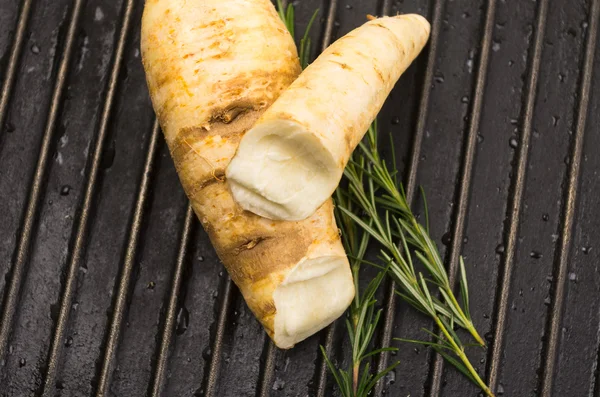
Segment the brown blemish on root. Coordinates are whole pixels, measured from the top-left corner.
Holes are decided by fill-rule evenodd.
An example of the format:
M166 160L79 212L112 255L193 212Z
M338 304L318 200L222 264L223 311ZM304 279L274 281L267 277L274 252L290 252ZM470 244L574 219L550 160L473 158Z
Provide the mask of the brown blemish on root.
M373 68L375 72L379 78L382 82L385 82L384 78L381 72L377 66L375 65L373 65Z
M258 246L259 244L268 239L272 237L264 236L260 236L255 238L254 238L247 241L239 246L237 250L238 254L242 251L251 250Z
M372 26L374 26L382 28L386 30L391 33L395 38L394 32L384 25L383 25L379 23L373 23Z
M351 136L350 131L346 131L346 132L344 135L344 139L348 153L351 153L353 150L352 140Z
M340 62L332 60L329 60L329 62L334 63L340 65L342 69L350 71L354 69L345 63Z

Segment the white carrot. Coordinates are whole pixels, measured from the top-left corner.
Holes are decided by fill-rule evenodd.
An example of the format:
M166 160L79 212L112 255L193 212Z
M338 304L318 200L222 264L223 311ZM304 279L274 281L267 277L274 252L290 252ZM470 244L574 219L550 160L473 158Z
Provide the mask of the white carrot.
M313 214L331 195L337 186L351 154L376 116L397 80L423 48L429 36L429 23L422 17L414 14L376 19L368 22L335 42L282 94L243 138L237 152L226 171L234 198L243 208L272 219L297 220L304 219Z
M236 150L243 135L280 94L301 73L295 44L269 0L147 0L143 16L141 47L150 95L183 186L217 253L242 293L248 305L280 348L288 348L319 330L341 315L350 303L354 294L354 284L333 216L333 207L330 200L326 201L312 217L300 222L273 221L245 211L233 201L225 176L225 170Z

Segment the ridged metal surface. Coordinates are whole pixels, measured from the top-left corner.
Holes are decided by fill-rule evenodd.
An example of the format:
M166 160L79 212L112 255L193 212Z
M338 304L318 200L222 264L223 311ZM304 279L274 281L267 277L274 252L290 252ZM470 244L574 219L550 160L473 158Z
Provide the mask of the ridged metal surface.
M449 276L449 283L456 291L456 279L465 236L466 218L468 211L473 170L475 163L475 159L480 123L487 73L492 42L492 38L495 21L496 0L487 1L481 46L477 70L468 130L461 168L461 176L459 182L459 188L453 215L453 228L451 232L452 241L448 251L449 262L447 267ZM444 361L441 355L436 354L433 365L429 396L437 396L441 393Z
M417 122L415 131L412 141L410 156L410 160L405 178L405 185L407 200L412 204L417 188L417 179L418 165L420 161L422 140L425 134L425 128L429 107L429 97L434 75L435 59L442 22L442 14L445 0L436 0L433 4L430 18L431 24L431 35L428 46L427 64L423 81L423 87L417 115ZM387 347L391 345L392 335L396 310L396 284L392 281L388 281L386 289L385 307L380 340L379 344L383 347ZM385 352L381 354L377 363L377 370L382 371L389 366L389 353ZM382 394L384 387L384 380L382 380L376 385L375 392L376 396Z
M99 0L22 1L20 5L0 0L3 20L10 20L11 29L0 28L0 186L5 205L0 207L2 291L0 396L84 395L215 396L328 396L336 393L319 348L322 344L337 363L348 364L346 328L339 322L287 352L276 349L246 307L237 288L226 275L181 190L147 95L139 54L139 30L143 1L126 0L107 4ZM600 166L594 149L600 144L597 45L600 0L518 2L447 0L362 1L308 0L295 5L300 32L316 8L321 10L313 32L313 55L365 20L367 14L423 13L433 22L429 46L399 82L382 112L379 124L383 137L392 132L408 195L420 211L416 188L421 184L428 195L433 232L454 281L459 255L465 255L475 324L488 343L488 350L468 349L477 368L499 395L600 396L597 370L600 359L600 285L597 209L600 204ZM478 390L432 352L399 343L399 370L379 383L375 394L423 396L476 396ZM420 328L433 325L396 298L392 282L379 297L384 309L377 345L395 345L394 336L425 338ZM387 354L374 362L381 369L391 362Z
M495 331L490 350L491 357L489 361L489 385L492 390L496 390L499 376L498 370L501 363L501 357L504 346L504 332L507 312L509 305L509 292L511 287L512 269L514 265L524 188L527 169L530 143L532 131L532 122L537 90L537 84L542 52L542 47L546 25L546 16L548 5L548 1L542 0L539 5L536 25L533 42L533 49L526 90L527 94L525 102L519 146L516 175L512 183L512 205L509 209L508 217L509 221L508 233L504 244L505 250L503 257L503 272L499 281L498 296L494 313Z
M5 70L0 93L0 127L5 125L7 109L15 79L19 60L24 44L24 38L31 11L33 0L29 0L23 2L19 16L14 39L9 54L8 65Z
M3 360L6 354L13 323L13 319L18 308L20 291L23 280L27 275L27 262L29 258L29 252L39 209L40 200L44 189L44 180L49 163L50 151L53 141L62 100L74 46L76 33L79 25L79 19L83 6L83 0L74 1L65 46L52 96L51 103L35 170L26 207L24 218L19 237L14 261L11 267L9 282L5 289L2 308L2 316L0 324L0 356ZM17 31L16 41L12 47L16 48L21 46L23 25L27 22L28 17L21 17ZM16 66L9 65L7 80L14 78L11 73ZM23 12L29 13L30 5L24 3Z
M577 115L568 172L568 178L565 191L566 200L563 210L561 231L559 235L560 245L556 258L557 262L553 271L554 283L551 299L551 306L544 357L542 361L544 370L540 389L542 397L551 397L552 393L555 374L556 360L559 347L562 324L562 314L568 279L568 262L571 254L573 229L576 215L575 211L579 193L579 182L583 156L583 149L587 118L589 109L591 85L594 72L593 66L597 48L597 39L600 20L600 0L594 0L591 5L585 51L584 60L580 78L580 90L577 106Z

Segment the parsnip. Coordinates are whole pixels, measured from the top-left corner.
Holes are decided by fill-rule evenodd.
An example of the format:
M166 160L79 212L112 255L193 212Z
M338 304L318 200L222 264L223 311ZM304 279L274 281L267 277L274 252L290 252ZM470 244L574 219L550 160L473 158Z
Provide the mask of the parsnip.
M248 305L279 347L288 348L319 330L341 315L350 303L355 292L352 277L333 216L333 207L330 200L325 202L313 216L301 222L272 221L245 211L234 202L225 179L225 170L236 150L242 136L254 123L264 111L301 72L295 44L269 0L147 0L143 16L141 46L150 95L183 186L218 255L243 294Z
M423 17L416 15L403 15L372 20L338 40L319 56L261 117L251 130L244 136L236 154L227 169L227 175L235 199L243 208L272 219L297 220L304 219L313 214L331 195L337 186L351 154L376 116L397 80L423 48L429 36L429 24Z

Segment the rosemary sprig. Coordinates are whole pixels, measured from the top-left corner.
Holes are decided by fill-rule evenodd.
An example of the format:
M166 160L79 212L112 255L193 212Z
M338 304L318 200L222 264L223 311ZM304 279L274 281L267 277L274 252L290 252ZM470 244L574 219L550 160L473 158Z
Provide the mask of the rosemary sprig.
M353 198L353 206L337 203L339 209L381 245L380 253L388 272L398 285L397 294L410 305L433 319L442 334L437 335L427 330L423 330L434 338L432 342L398 339L432 347L469 379L476 384L489 396L494 396L471 364L465 353L465 346L454 330L455 326L463 327L472 335L479 345L483 345L483 341L477 332L471 320L468 303L468 288L464 264L461 257L461 292L463 308L458 302L450 285L448 275L435 244L429 236L428 229L420 224L410 209L402 186L397 180L397 171L390 172L386 164L380 157L377 147L377 127L375 122L368 131L367 142L360 144L360 152L345 169L344 174L348 182L348 196ZM430 278L426 278L421 272L417 272L411 254L423 263ZM442 300L434 297L429 289L431 284L441 292ZM426 225L428 221L427 209L425 210Z
M362 155L366 157L369 167L368 171L369 181L375 185L369 187L374 200L367 210L363 205L363 210L369 211L374 215L380 210L385 211L387 217L392 216L395 228L388 225L386 235L390 235L389 241L396 247L392 250L395 261L399 262L402 255L398 246L393 244L391 236L405 240L415 255L426 268L432 278L433 283L437 286L444 301L434 300L434 304L438 313L448 318L452 318L457 325L467 330L479 345L486 345L475 328L470 315L468 295L468 287L463 259L460 257L460 287L463 306L459 304L454 294L447 272L436 245L429 236L429 220L425 195L421 189L424 200L425 226L421 225L411 210L402 185L398 182L396 170L390 172L384 160L380 157L377 147L378 138L377 121L368 129L366 142L359 143ZM406 269L414 284L416 280L413 264L407 261L408 268L405 266L399 269ZM377 188L383 189L383 193L375 195ZM346 174L352 173L352 169L347 169Z

